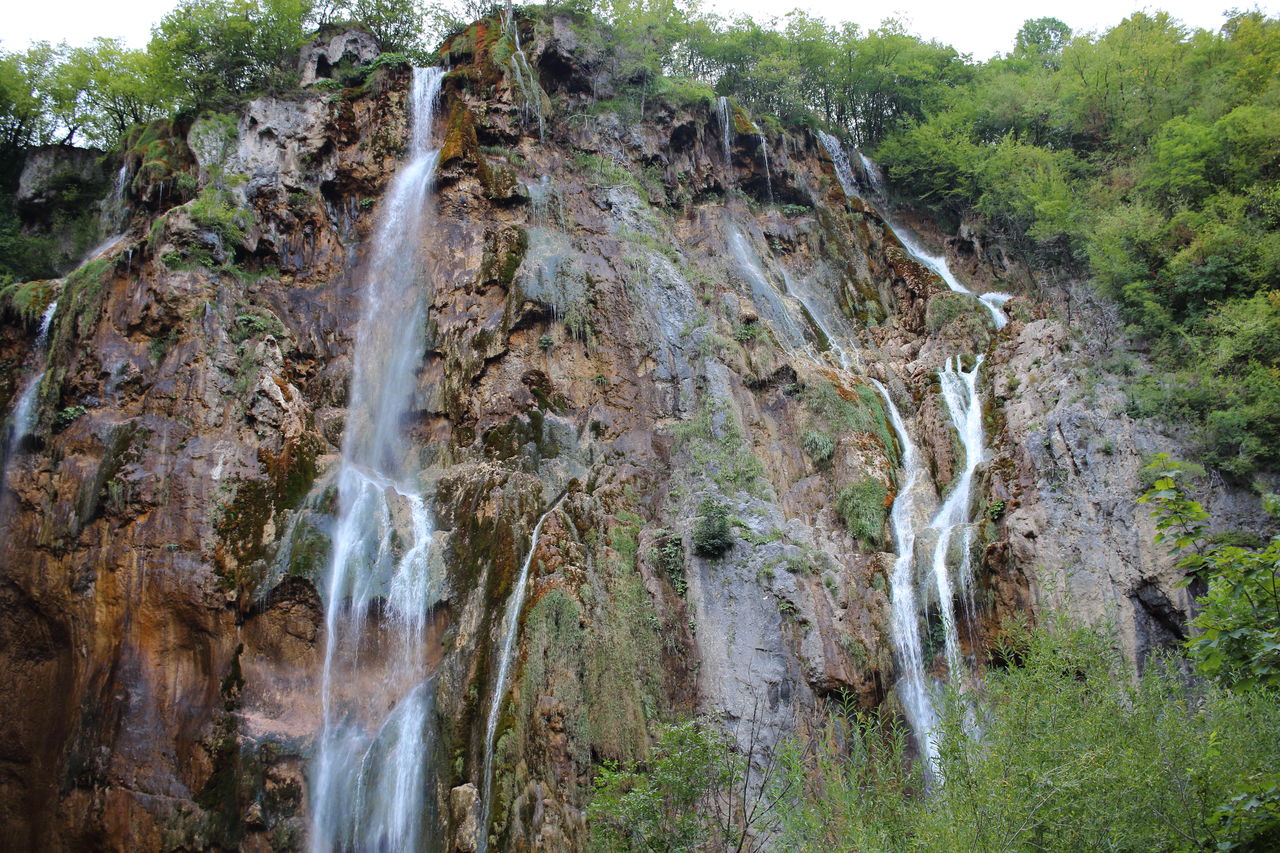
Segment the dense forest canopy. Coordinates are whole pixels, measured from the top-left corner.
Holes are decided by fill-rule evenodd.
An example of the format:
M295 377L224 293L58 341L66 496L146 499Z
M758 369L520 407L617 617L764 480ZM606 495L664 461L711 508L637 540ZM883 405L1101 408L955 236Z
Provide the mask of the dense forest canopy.
M526 7L520 13L540 20L560 12L574 13L585 38L608 44L615 78L626 83L615 107L644 110L647 98L730 96L761 118L838 130L885 165L894 191L948 220L971 215L1034 261L1090 278L1117 305L1127 338L1151 354L1152 370L1119 353L1109 368L1132 374L1132 414L1178 417L1196 425L1207 462L1239 478L1280 463L1280 290L1280 22L1257 11L1234 12L1219 32L1189 30L1164 13L1137 13L1105 32L1076 34L1053 17L1027 21L1006 56L979 63L945 45L915 37L891 18L869 31L794 11L770 22L716 16L677 0L612 0ZM51 143L117 148L133 126L160 118L226 110L256 94L288 91L297 85L296 50L319 26L356 21L378 36L385 49L428 63L430 41L493 9L484 4L427 7L417 0L186 0L159 22L146 49L135 51L110 38L79 47L42 43L0 56L0 159L5 165L0 274L18 280L54 274L23 241L9 203L23 151Z

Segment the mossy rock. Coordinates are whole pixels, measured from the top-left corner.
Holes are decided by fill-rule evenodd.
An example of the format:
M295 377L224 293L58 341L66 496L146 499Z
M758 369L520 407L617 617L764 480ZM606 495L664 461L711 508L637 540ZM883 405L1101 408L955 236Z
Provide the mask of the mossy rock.
M507 166L495 163L486 157L480 157L477 170L485 198L501 204L517 204L529 201L529 191L518 181L514 170Z
M441 167L459 164L476 165L480 158L475 116L467 106L460 100L455 99L452 103L446 129L445 138L440 151L440 163Z
M760 132L756 124L748 113L740 105L732 104L732 118L735 132L738 134L756 136Z
M529 243L527 232L518 226L507 226L489 231L486 235L486 240L478 277L480 286L500 285L509 289L527 252Z

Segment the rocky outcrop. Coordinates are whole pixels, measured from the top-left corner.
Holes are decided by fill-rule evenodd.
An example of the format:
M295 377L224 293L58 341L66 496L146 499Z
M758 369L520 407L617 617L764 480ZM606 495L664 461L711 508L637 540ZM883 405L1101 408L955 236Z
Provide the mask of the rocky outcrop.
M974 280L1016 290L1015 321L997 334L980 303L959 297L905 251L873 208L844 194L821 144L806 130L766 131L768 172L757 123L737 108L727 154L714 104L654 99L634 121L597 104L615 82L567 17L538 30L519 22L527 56L520 66L496 20L477 23L444 46L454 65L445 82L435 226L423 258L430 289L427 340L404 423L436 526L432 560L442 586L426 632L435 687L432 798L450 849L473 850L500 619L539 517L551 507L533 551L515 669L496 738L491 850L581 850L593 766L645 755L652 723L676 715L707 713L740 739L772 743L821 719L827 699L892 708L896 665L889 637L887 513L898 485L898 449L873 377L888 385L928 458L935 499L962 466L936 380L947 357L984 354L990 454L973 511L979 605L964 642L973 659L1004 617L1065 595L1080 612L1113 617L1134 654L1179 635L1186 601L1132 498L1140 456L1161 440L1114 410L1114 391L1085 382L1081 350L1022 268L969 231L947 244ZM0 810L18 849L298 849L306 845L308 760L321 722L318 686L326 637L322 597L336 493L331 477L343 434L363 243L404 146L407 72L391 64L357 88L254 100L232 121L203 119L148 143L173 154L160 171L129 182L136 229L108 257L62 282L33 450L12 460L0 528L12 554L0 579L0 700L6 707ZM733 544L720 558L695 555L696 520L705 499L722 503L732 520ZM308 73L372 58L363 37L345 33L306 49ZM163 194L154 180L196 189Z
M382 51L376 38L369 33L358 30L344 30L336 33L322 33L309 45L303 48L300 55L298 67L301 85L306 86L320 80L333 79L338 72L351 70L375 60Z

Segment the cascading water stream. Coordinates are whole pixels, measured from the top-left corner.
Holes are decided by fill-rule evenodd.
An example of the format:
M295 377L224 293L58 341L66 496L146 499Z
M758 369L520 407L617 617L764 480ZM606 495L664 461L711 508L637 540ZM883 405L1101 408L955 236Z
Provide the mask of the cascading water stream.
M761 146L766 176L768 198L770 204L774 204L774 196L772 186L769 147L767 139L762 132L758 132L757 135Z
M958 280L943 257L931 254L919 242L911 231L895 221L881 209L881 216L886 225L908 251L941 278L951 291L975 297L982 302L991 315L996 329L1000 331L1009 321L1001 308L1011 298L1010 294L996 292L978 295ZM819 132L819 138L833 162L838 179L846 196L867 200L858 192L856 182L853 177L851 165L838 139L829 133ZM859 154L864 168L871 182L873 191L877 195L883 197L883 180L875 164L863 154Z
M969 536L966 528L971 522L969 515L975 471L984 458L984 438L982 422L982 411L977 392L977 377L984 356L978 355L970 372L963 371L959 356L951 357L939 374L942 393L953 425L961 441L965 454L964 467L954 479L949 492L930 525L937 531L931 562L945 633L945 647L948 666L953 678L964 672L953 605L954 595L948 558L955 531L966 527L965 546L956 574L967 602L971 601L970 583Z
M431 193L439 151L432 134L443 69L414 69L410 96L411 132L408 161L399 169L383 201L362 274L364 309L356 330L347 422L338 474L338 515L334 526L332 557L325 594L326 638L322 691L323 723L312 774L311 850L412 851L425 849L424 818L432 805L428 789L429 718L433 703L433 680L427 677L426 626L435 591L428 564L433 525L411 464L400 421L409 407L424 346L426 274L421 238L431 230Z
M895 542L896 554L890 582L891 592L892 636L902 670L898 685L899 695L917 740L917 745L928 766L934 766L938 757L936 734L937 719L926 681L920 629L920 616L915 575L915 494L922 470L921 460L900 413L888 391L879 381L871 380L886 402L893 428L900 444L903 476L891 510L891 525Z
M945 652L951 679L960 678L964 669L957 627L953 575L949 562L956 531L962 530L961 551L955 573L970 623L974 615L970 555L972 531L969 515L975 474L985 455L981 408L977 393L977 377L984 358L979 354L969 372L964 371L959 356L950 357L939 373L942 394L965 455L963 467L954 478L950 490L927 527L935 533L929 567L944 633ZM895 500L891 517L897 552L892 580L893 637L903 671L899 688L922 753L932 763L937 759L936 718L924 673L924 662L919 628L921 617L914 556L916 541L914 491L920 479L920 460L900 414L885 388L876 383L888 406L894 429L903 448L904 484ZM938 273L953 291L974 295L956 280L943 258L928 254L908 233L885 218L886 223L906 248ZM849 161L836 137L822 132L818 136L831 157L841 185L848 197L860 197ZM999 309L1010 296L996 292L979 297L991 312L998 330L1008 321ZM882 180L874 164L863 155L862 162L876 194L882 194Z
M50 302L42 316L41 324L33 349L35 359L40 368L28 381L18 397L13 411L9 433L5 446L5 465L17 453L24 438L31 433L35 425L36 401L40 385L46 373L44 358L52 321L55 315L58 302L55 300Z
M538 520L533 528L528 552L519 572L507 603L502 622L503 636L497 673L486 723L483 763L483 780L480 818L477 828L476 853L486 853L488 842L488 827L492 805L493 749L502 705L507 691L511 665L514 655L519 624L519 618L527 593L529 574L543 524L563 499L563 493Z
M767 312L767 318L784 339L784 345L792 349L802 349L805 345L804 333L786 304L784 297L766 276L757 257L741 231L734 227L729 230L728 246L740 270L749 282L757 309Z
M721 95L717 100L717 112L721 130L722 151L727 165L731 163L732 114L729 98Z
M990 313L997 331L1007 325L1008 319L1001 308L1011 298L1010 294L996 292L978 295L961 283L952 272L944 257L931 254L921 245L912 232L882 212L883 219L906 249L939 276L953 292L974 296L980 300ZM883 197L883 179L877 166L864 154L858 154L877 195Z
M529 111L533 112L537 122L540 140L545 139L545 122L540 84L523 50L513 10L509 8L502 14L503 28L512 39L513 49L509 64L525 103L524 108L526 115Z

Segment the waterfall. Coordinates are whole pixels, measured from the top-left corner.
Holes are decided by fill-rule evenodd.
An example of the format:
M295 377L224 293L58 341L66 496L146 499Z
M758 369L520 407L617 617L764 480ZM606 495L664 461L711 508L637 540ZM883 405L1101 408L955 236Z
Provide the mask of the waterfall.
M477 832L476 846L477 853L486 853L488 842L488 827L492 803L493 751L499 717L507 690L518 631L520 614L526 598L529 574L543 524L560 503L562 494L537 521L533 530L529 548L509 597L502 624L503 634L498 667L486 724L483 759L482 802Z
M128 180L128 163L123 163L118 171L114 181L112 191L102 204L99 218L102 230L109 233L118 231L124 226L127 212L125 201L125 192Z
M721 130L721 138L722 148L726 164L731 165L732 113L728 97L721 96L717 98L717 112Z
M1009 322L1001 307L1011 298L1010 294L996 292L978 295L961 283L950 269L945 257L929 253L909 229L895 222L881 209L881 216L886 225L907 251L941 278L951 291L972 296L981 301L991 315L997 332ZM850 163L838 139L828 133L820 132L819 138L832 160L839 181L846 195L851 198L863 198L857 190ZM859 155L875 193L883 198L883 179L877 166L863 154Z
M431 138L443 69L414 69L410 96L411 128L409 155L384 197L361 276L364 307L356 330L347 420L338 475L338 510L325 595L326 637L322 690L323 725L312 773L311 851L319 853L336 849L413 851L425 848L424 815L433 805L428 789L429 716L433 706L433 680L427 676L425 628L435 593L428 562L433 523L408 458L401 422L411 399L424 346L426 277L421 238L432 231L430 198L439 150Z
M832 160L838 180L846 196L850 198L862 198L856 188L856 183L853 177L851 165L838 139L829 133L819 131L818 137Z
M1002 307L1012 295L998 292L978 295L960 282L951 271L944 257L929 253L919 242L911 231L898 223L893 222L890 217L884 215L884 221L902 244L909 252L937 274L952 291L972 296L980 300L991 315L997 332L1007 324L1007 315L1003 312ZM859 153L860 158L872 184L873 189L880 197L884 195L883 178L877 166L866 155Z
M756 133L760 142L766 175L767 188L769 203L774 204L774 197L772 187L769 148L767 139L763 133Z
M970 619L973 614L969 549L973 541L969 515L975 471L985 456L981 406L977 394L977 377L983 358L978 356L972 369L965 373L958 356L950 358L939 374L944 400L965 452L964 467L954 479L950 491L928 525L936 533L929 563L944 631L945 651L951 680L959 679L965 670L956 627L955 598L948 556L956 530L963 528L963 553L956 571ZM925 664L920 633L921 612L915 569L916 526L914 496L923 466L902 418L889 393L879 382L874 383L887 404L895 433L901 445L904 478L891 510L891 521L897 553L891 578L892 634L902 672L898 686L900 697L914 732L920 752L932 767L938 758L937 720L924 672Z
M19 450L22 440L31 433L35 425L36 402L40 385L45 375L44 356L52 322L58 304L56 300L50 302L43 314L38 334L33 347L34 356L40 368L27 382L17 399L13 412L9 434L5 447L5 464Z
M792 349L802 349L805 343L803 331L788 309L783 296L767 278L756 255L739 229L731 228L729 232L729 249L750 286L756 307L766 313L775 330L783 337L783 344Z
M522 48L518 28L512 11L509 7L502 15L503 28L512 39L513 51L509 61L510 67L525 102L524 108L525 118L531 109L536 117L540 140L545 139L545 121L542 102L542 92L537 76L534 72Z
M931 562L945 633L946 654L949 668L953 678L963 671L953 604L954 596L948 564L950 545L957 528L965 527L965 552L956 573L968 603L971 599L969 592L970 572L968 549L971 539L968 530L974 475L984 456L984 437L982 423L982 409L977 392L977 377L984 356L978 355L970 372L963 371L959 356L951 357L939 374L942 393L953 425L961 441L965 454L964 467L954 479L950 491L930 525L937 531Z
M536 223L542 225L552 224L562 218L559 213L559 201L552 183L551 176L543 173L537 183L531 183L527 185L530 199L531 220ZM556 210L552 208L552 202L556 202Z
M892 637L902 671L898 684L899 695L916 738L919 751L930 767L936 763L939 754L936 733L937 719L926 682L920 631L920 611L916 589L914 553L916 540L914 495L922 469L921 460L898 409L885 387L877 381L871 380L886 402L892 425L901 447L903 477L891 510L891 525L895 542L896 556L890 581L891 593Z

